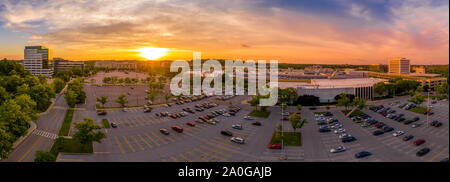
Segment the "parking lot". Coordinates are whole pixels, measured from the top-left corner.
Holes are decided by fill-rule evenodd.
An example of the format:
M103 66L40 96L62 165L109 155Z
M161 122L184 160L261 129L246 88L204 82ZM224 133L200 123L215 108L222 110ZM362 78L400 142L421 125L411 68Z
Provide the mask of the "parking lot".
M248 121L243 118L254 108L243 105L241 110L234 116L227 117L223 116L219 116L215 118L219 121L216 125L195 123L194 120L203 115L209 114L213 111L223 109L228 109L230 100L217 100L214 96L206 99L181 105L174 105L170 107L156 106L151 113L144 113L142 108L129 108L126 113L120 109L107 110L108 114L105 116L97 116L93 109L79 110L75 114L78 119L88 116L93 118L97 124L101 124L101 119L106 118L111 122L117 123L117 128L104 129L107 136L101 144L95 143L94 148L95 152L94 155L71 155L65 154L60 157L60 161L70 161L69 158L78 161L164 161L170 162L187 161L197 162L208 161L220 161L224 162L229 161L260 161L260 157L257 153L262 153L266 147L275 127L276 122L274 122L269 119L257 119L263 126L256 126L252 125L253 120ZM194 105L206 102L213 102L219 105L201 112L196 112L185 117L174 119L170 117L157 117L155 113L163 112L176 113L187 107L194 108ZM245 138L245 144L239 144L231 142L229 137L219 134L223 130L230 130L234 136ZM237 96L230 101L238 105L247 96ZM177 133L170 128L175 125L183 127L183 133ZM241 130L231 129L232 124L241 124L244 128ZM168 135L164 135L158 131L162 128L166 129L171 133ZM196 124L194 128L185 124L188 122L192 122Z
M244 103L248 96L237 96L229 100L220 100L215 96L203 100L169 107L159 106L154 106L153 111L149 113L144 113L142 108L129 108L126 113L120 109L109 109L107 116L98 116L94 109L96 104L88 101L83 108L76 111L74 117L74 121L81 121L83 117L92 117L97 124L101 124L101 118L107 118L112 123L117 124L117 128L103 129L108 137L101 143L94 143L94 155L76 155L64 154L60 156L60 161L124 161L201 162L213 161L224 162L266 161L323 162L436 162L448 157L448 102L440 101L432 106L434 115L430 116L430 121L438 120L444 123L440 128L426 127L426 116L401 109L391 103L406 102L407 98L399 98L368 103L370 105L381 105L394 108L398 114L403 113L407 120L417 116L422 126L415 128L384 117L378 113L372 111L367 108L362 111L378 121L384 122L395 130L375 137L372 133L378 129L373 126L369 127L362 127L360 123L356 123L341 112L342 108L332 108L328 111L333 115L328 117L337 119L346 133L356 138L356 140L344 144L332 128L330 132L319 132L319 126L314 112L325 112L325 108L310 110L306 106L301 112L300 116L307 119L308 123L300 130L302 134L302 147L285 147L286 150L269 149L267 146L277 125L281 123L280 119L281 111L280 107L272 107L268 109L272 112L267 119L258 118L248 121L243 118L255 108ZM208 114L215 110L228 109L230 101L242 109L234 116L229 117L221 116L216 117L219 122L214 125L205 123L201 124L193 121L199 117ZM216 103L218 106L175 119L168 117L159 117L154 114L162 112L177 113L188 107L194 109L196 104L205 103ZM224 130L230 130L234 136L245 138L245 144L239 144L231 142L229 137L219 134ZM429 153L421 157L416 156L417 151L426 147L432 149ZM85 87L90 98L99 93L97 88ZM363 151L369 151L372 155L356 159L355 154ZM175 125L183 127L183 133L177 133L170 128ZM289 121L283 121L285 131L293 131ZM419 146L415 146L411 143L418 139L425 139L425 143ZM345 148L344 152L333 153L329 151L341 146ZM407 135L414 135L413 140L403 142L402 138ZM237 130L232 128L233 123L243 125L243 130ZM405 131L404 135L397 137L391 135L397 131ZM167 129L171 134L165 135L160 132L161 127ZM297 112L296 107L288 107L287 112ZM256 121L262 122L262 126L255 126L250 123ZM196 123L196 127L187 126L186 122ZM139 88L135 88L132 92L143 92ZM279 160L282 155L286 156L288 160ZM139 99L144 103L144 99Z
M418 114L410 111L398 108L401 103L406 103L408 99L407 97L373 102L367 104L374 105L382 105L395 109L397 114L404 114L407 120L417 117L420 119L416 123L421 123L419 127L413 128L412 124L406 125L400 122L385 117L380 114L368 109L361 110L379 122L383 122L395 130L374 137L373 131L381 130L373 126L367 127L362 127L360 123L356 123L341 112L342 108L332 108L328 111L334 115L328 118L334 118L338 120L347 134L353 136L357 139L352 142L344 143L339 139L339 135L334 133L335 129L323 133L319 132L320 124L319 126L313 112L326 112L324 108L312 111L305 107L302 111L302 116L313 122L311 122L303 127L302 131L304 144L304 151L305 161L340 161L347 162L356 161L379 162L438 162L449 157L448 144L449 146L448 127L448 101L439 101L433 105L433 115L429 116L429 121L437 120L443 124L439 127L427 126L426 115L422 114ZM362 151L369 151L372 155L357 160L354 155ZM347 148L344 152L336 153L331 153L330 150L339 146ZM430 152L420 157L415 154L423 148L429 148ZM413 145L413 142L421 138L426 141L419 146ZM408 141L403 141L403 137L413 134L414 138ZM396 137L392 135L397 131L404 131L403 135Z

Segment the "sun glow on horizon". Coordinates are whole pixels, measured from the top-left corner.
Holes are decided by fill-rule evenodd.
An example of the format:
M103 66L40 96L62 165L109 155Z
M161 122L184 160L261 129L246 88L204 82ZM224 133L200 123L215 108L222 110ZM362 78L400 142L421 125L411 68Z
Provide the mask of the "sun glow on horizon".
M167 55L168 49L166 48L162 48L148 47L144 47L137 50L137 51L141 53L138 55L149 60L155 60L162 57Z

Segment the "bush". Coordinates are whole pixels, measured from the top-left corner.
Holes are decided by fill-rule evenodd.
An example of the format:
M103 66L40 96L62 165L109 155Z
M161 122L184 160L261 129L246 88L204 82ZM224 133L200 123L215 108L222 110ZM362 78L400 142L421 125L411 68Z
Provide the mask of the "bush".
M56 155L53 154L53 153L45 151L39 150L37 150L35 156L34 162L56 162Z

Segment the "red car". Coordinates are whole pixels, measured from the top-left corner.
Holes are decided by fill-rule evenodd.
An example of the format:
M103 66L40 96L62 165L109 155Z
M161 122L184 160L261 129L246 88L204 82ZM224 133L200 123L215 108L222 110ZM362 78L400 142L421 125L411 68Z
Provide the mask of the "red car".
M99 110L98 115L106 115L108 113L105 111L100 111Z
M420 139L417 140L413 142L415 143L412 143L416 146L418 146L426 142L424 141L426 140Z
M172 126L171 128L175 131L179 133L182 133L183 132L183 128L179 126Z
M195 124L191 122L188 122L186 123L188 126L195 127Z
M282 148L280 144L270 144L269 143L268 148L273 149L281 149Z

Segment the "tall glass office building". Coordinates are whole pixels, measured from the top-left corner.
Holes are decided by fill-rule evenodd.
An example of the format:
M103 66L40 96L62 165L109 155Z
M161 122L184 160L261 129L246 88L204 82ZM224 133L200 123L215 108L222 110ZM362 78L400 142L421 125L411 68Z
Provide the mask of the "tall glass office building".
M51 76L53 73L52 59L53 59L52 51L49 49L43 46L26 46L24 52L24 59L23 63L24 67L25 70L29 70L33 75L37 76L41 74L45 76Z

